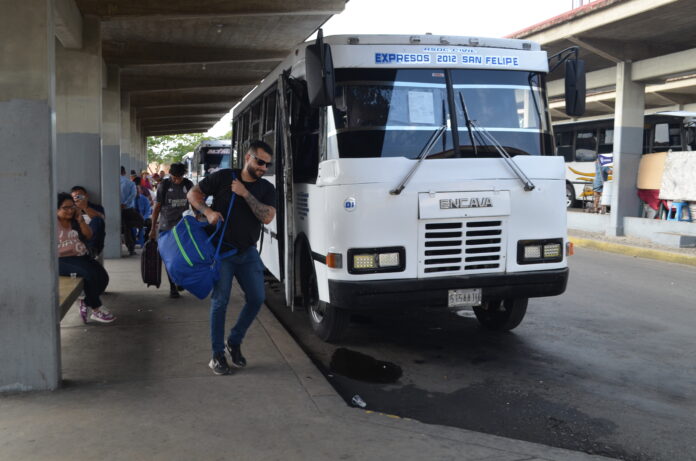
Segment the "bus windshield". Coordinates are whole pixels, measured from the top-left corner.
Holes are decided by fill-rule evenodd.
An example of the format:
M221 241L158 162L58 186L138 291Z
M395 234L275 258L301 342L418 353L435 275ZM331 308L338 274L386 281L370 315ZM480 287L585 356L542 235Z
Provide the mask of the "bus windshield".
M553 147L540 74L533 72L488 70L388 69L336 69L336 102L327 115L327 146L331 157L353 158L368 157L403 157L415 159L434 131L445 124L447 128L431 151L428 159L482 156L491 157L499 154L473 130L474 139L472 144L461 104L463 99L471 120L494 136L511 155L553 155ZM450 107L449 91L453 97L454 107ZM457 126L456 139L453 135L453 126ZM446 72L451 72L449 84Z

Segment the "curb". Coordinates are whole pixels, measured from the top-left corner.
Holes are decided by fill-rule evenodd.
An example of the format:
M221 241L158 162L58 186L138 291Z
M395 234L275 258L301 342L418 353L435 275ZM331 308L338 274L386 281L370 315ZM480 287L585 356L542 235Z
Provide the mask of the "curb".
M576 247L588 248L630 256L637 257L693 266L696 266L696 256L687 255L665 251L638 247L583 238L570 236L569 239Z

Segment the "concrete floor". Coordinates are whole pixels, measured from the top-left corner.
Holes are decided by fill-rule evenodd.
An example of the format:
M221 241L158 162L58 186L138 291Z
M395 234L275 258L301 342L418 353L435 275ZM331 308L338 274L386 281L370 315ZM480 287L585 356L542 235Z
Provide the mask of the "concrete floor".
M243 348L250 365L229 376L214 376L207 366L209 355L207 301L200 301L187 294L175 301L167 297L168 287L145 289L139 274L139 258L126 258L105 263L112 279L103 303L119 317L113 325L83 325L74 306L61 323L64 387L57 391L0 396L0 460L81 460L85 459L136 460L251 459L255 460L372 459L545 460L584 460L601 458L525 442L445 427L349 408L265 307L249 332ZM237 316L240 298L235 286L229 318Z

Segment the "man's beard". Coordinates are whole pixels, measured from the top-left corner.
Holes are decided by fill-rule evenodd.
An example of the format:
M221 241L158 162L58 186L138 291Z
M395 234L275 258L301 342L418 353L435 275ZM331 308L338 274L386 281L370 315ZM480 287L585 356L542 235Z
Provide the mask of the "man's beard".
M255 169L249 164L246 168L247 173L255 180L261 179L259 178L262 177L257 174Z

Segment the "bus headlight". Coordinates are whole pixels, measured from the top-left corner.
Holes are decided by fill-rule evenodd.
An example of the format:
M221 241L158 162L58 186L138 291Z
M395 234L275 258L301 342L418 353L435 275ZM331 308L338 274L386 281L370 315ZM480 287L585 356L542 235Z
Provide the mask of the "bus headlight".
M563 239L548 239L546 240L528 240L518 241L517 264L533 264L559 262L563 260Z
M387 272L397 272L405 270L405 248L401 247L391 247L387 248L351 249L348 250L348 272L352 274Z

